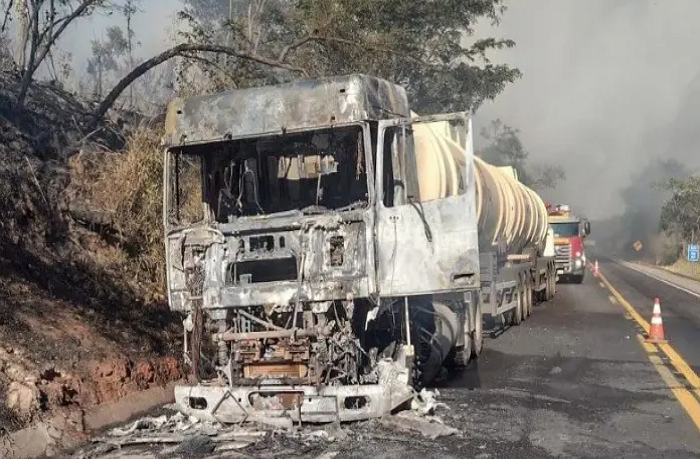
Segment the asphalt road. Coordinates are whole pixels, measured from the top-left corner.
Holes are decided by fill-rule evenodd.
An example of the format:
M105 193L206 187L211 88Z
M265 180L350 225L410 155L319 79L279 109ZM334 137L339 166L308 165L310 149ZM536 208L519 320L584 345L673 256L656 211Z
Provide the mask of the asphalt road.
M212 454L208 449L162 455L163 446L148 448L138 447L87 455L103 459L161 457L279 457L404 459L412 457L449 458L539 458L562 457L585 458L700 458L700 431L692 419L694 415L700 423L700 404L690 390L693 383L672 365L681 357L698 371L700 364L700 299L609 261L601 261L600 267L608 285L589 274L582 285L559 285L555 300L536 307L531 317L519 326L510 328L495 338L486 340L484 354L470 369L452 376L440 391L439 400L451 408L437 411L444 423L459 430L457 434L430 440L415 432L402 432L379 421L331 429L331 437L315 441L277 436L232 453ZM662 298L664 325L669 344L681 356L669 359L664 348L641 344L638 336L642 331L631 312L615 297L609 286L649 322L654 297Z

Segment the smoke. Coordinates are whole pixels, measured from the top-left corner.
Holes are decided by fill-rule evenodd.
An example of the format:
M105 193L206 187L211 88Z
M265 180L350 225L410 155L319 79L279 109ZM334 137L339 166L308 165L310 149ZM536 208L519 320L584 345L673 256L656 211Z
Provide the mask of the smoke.
M174 25L177 12L183 8L179 0L141 0L139 7L140 11L134 15L132 26L135 32L135 40L138 44L134 51L138 56L146 58L165 50L168 46L175 29ZM110 26L117 25L126 28L126 19L121 15L114 13L109 15L97 14L82 20L79 24L67 30L60 43L61 51L69 51L73 56L73 63L77 72L84 74L87 60L91 55L91 39L104 39L105 30Z
M517 46L492 57L493 62L505 62L520 68L524 75L522 79L509 87L494 101L486 104L476 113L475 122L477 130L495 117L521 130L521 138L533 161L560 164L565 170L568 179L553 191L543 193L545 198L569 204L594 220L623 213L630 203L622 200L621 192L635 180L648 180L650 187L655 178L636 175L659 159L675 159L692 169L700 165L698 123L700 119L700 66L696 48L696 18L700 13L700 3L695 0L652 1L648 0L531 0L526 2L510 1L502 22L497 28L482 23L476 32L481 36L499 36L515 39Z
M700 63L696 49L696 19L700 14L700 2L696 0L585 0L510 0L503 21L495 27L485 22L475 29L477 38L493 36L515 39L517 47L490 54L492 61L508 63L523 70L524 77L509 87L492 102L488 102L477 111L475 122L477 132L497 117L518 130L532 162L557 164L564 168L568 179L555 189L543 192L544 198L570 204L594 220L624 212L626 204L619 192L639 178L636 174L658 159L675 159L692 169L700 167L700 132L697 128L700 115ZM165 49L172 36L175 13L183 6L178 0L144 0L134 20L135 37L141 44L135 52L144 58ZM100 38L107 25L123 24L123 17L116 15L91 17L71 29L60 42L61 48L72 53L75 71L83 75L91 38Z

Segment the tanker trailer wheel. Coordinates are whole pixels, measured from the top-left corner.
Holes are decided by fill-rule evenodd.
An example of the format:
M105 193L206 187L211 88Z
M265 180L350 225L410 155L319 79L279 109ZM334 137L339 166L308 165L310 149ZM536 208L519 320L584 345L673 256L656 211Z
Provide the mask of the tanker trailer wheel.
M510 317L509 321L511 325L519 325L522 321L523 317L524 303L524 299L525 295L524 290L524 284L522 278L523 277L519 277L515 295L516 295L516 307L509 312Z
M555 282L556 284L555 278L556 272L550 268L548 270L547 282L546 283L545 297L546 301L551 300L554 296Z
M475 328L472 334L472 347L471 354L472 358L477 358L481 353L483 349L483 319L481 302L479 300L476 305L475 318Z
M524 317L527 318L532 314L533 306L533 297L534 293L531 279L528 276L527 279L525 291L526 291L525 298L525 302Z

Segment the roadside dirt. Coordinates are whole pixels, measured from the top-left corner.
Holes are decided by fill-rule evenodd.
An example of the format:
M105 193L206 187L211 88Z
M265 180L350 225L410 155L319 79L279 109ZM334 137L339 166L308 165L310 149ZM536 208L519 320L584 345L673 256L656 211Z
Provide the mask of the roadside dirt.
M0 61L0 225L0 435L64 412L67 419L75 419L71 428L81 430L80 413L90 407L115 400L127 394L181 378L184 372L178 359L179 338L178 319L170 313L163 298L152 294L152 286L140 284L120 265L119 248L108 244L99 235L77 225L67 215L66 188L71 181L68 159L79 151L109 149L118 142L118 136L103 134L89 136L79 128L91 108L60 89L47 84L34 87L25 108L14 105L18 76L5 61Z

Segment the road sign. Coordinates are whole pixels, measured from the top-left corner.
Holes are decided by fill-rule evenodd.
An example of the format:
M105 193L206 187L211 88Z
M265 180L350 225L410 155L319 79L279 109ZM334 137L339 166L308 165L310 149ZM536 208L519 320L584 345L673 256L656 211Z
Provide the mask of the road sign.
M633 244L633 248L638 252L643 249L643 244L638 240Z
M700 259L700 245L689 244L688 247L687 254L687 258L689 262L698 262Z

